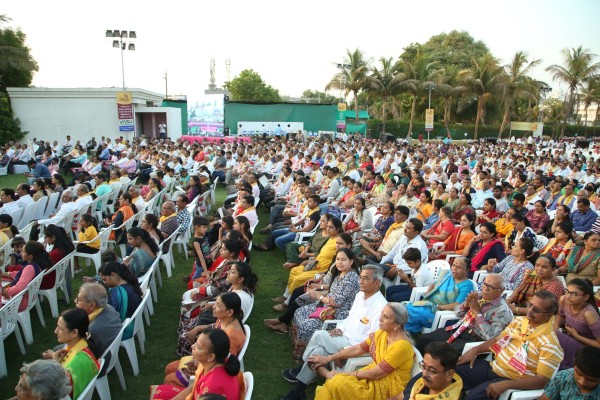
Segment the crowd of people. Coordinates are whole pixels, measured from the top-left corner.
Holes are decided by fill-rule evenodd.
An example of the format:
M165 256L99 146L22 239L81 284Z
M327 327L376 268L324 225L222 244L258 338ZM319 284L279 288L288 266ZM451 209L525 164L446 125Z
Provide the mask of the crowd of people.
M145 212L139 226L111 232L111 242L126 244L126 258L106 252L98 277L87 277L76 298L76 308L62 312L55 330L60 346L43 354L63 366L74 398L98 370L98 359L141 302L139 282L157 256L170 248L166 239L176 232L194 231L189 250L194 260L182 298L176 360L166 366L164 383L152 386L152 399L197 398L206 393L220 394L228 399L242 398L245 390L237 358L247 337L243 325L253 306L257 277L251 266L251 248L257 251L285 251L281 266L290 272L284 293L273 299L276 316L264 320L265 329L291 336L293 356L301 365L281 371L282 377L295 385L282 399L305 399L307 387L322 377L325 383L316 389L316 399L427 399L440 398L495 399L506 390L543 389L547 399L598 397L600 378L592 363L600 354L599 296L593 289L600 285L600 219L595 211L600 205L600 163L597 149L578 149L563 141L452 144L448 141L411 144L353 138L307 139L300 135L293 139L255 139L250 143L194 144L183 141L107 138L83 144L69 140L62 146L34 141L32 150L8 143L2 151L1 165L28 163L30 182L1 190L0 241L11 242L14 253L3 278L12 282L1 293L8 298L20 292L31 280L72 252L99 252L98 232L103 227L117 227L137 215L174 180L179 190L173 199L161 200L160 216ZM37 221L46 246L19 235L9 214L54 192L61 192L59 209L49 219ZM224 184L229 195L214 218L191 216L186 206L204 195L213 182ZM99 220L94 213L82 215L76 227L55 225L65 214L88 207L95 197L120 190L112 213ZM268 214L264 242L251 245L261 205ZM359 371L330 368L366 355L371 359ZM432 325L437 313L450 313L455 320L443 328ZM496 354L491 363L476 356L488 350ZM422 298L411 300L414 289L424 291ZM72 229L78 230L79 244L72 244ZM433 267L427 264L437 259L449 267ZM309 238L307 243L296 243L297 236ZM331 319L342 321L324 330ZM465 352L466 343L481 343ZM70 185L62 177L72 173Z

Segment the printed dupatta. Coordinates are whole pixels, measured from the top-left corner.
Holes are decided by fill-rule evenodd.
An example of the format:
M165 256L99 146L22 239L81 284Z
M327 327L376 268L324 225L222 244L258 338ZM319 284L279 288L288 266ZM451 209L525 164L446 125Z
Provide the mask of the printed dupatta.
M567 265L569 273L578 273L587 267L591 263L595 261L600 255L600 250L593 250L583 257L584 246L576 246L569 255L567 259Z

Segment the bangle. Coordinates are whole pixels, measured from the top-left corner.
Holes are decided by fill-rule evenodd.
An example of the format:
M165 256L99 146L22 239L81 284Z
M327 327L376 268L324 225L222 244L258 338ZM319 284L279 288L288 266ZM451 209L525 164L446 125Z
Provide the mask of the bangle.
M358 376L358 370L356 370L354 374L354 376L358 379L359 379Z
M319 301L322 301L324 297L322 294L319 298Z
M324 285L322 285L324 284L320 285L320 289L323 290L324 289Z

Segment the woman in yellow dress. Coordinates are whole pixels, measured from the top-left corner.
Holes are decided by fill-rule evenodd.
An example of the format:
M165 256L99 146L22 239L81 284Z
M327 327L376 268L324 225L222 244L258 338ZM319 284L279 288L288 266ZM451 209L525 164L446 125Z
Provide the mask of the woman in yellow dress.
M325 385L317 387L315 400L337 400L350 399L354 400L371 399L386 399L403 391L411 377L414 358L414 351L412 342L408 334L404 330L404 326L408 319L407 309L399 303L392 302L387 304L383 309L379 322L379 330L371 334L364 342L342 350L330 356L311 356L307 361L316 368L334 360L351 358L361 356L367 353L372 357L373 361L367 366L359 370L346 372L338 371L329 371Z

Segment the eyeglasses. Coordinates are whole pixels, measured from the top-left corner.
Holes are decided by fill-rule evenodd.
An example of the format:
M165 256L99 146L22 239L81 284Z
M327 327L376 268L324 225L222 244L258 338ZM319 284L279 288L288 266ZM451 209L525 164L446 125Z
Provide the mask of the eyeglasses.
M541 310L537 307L532 304L533 303L527 302L526 305L527 308L531 309L531 312L534 314L553 314L553 312L546 312Z
M19 381L16 387L16 391L25 392L30 392L31 390L31 388L25 386L23 382Z
M574 297L583 296L583 294L582 293L566 290L565 289L565 294L570 297Z
M419 365L424 374L426 371L429 376L434 376L446 371L447 371L446 369L439 371L432 370L431 368L427 368L427 366L423 363L425 362L420 362Z
M497 290L502 288L496 287L495 287L484 282L482 284L482 289Z

